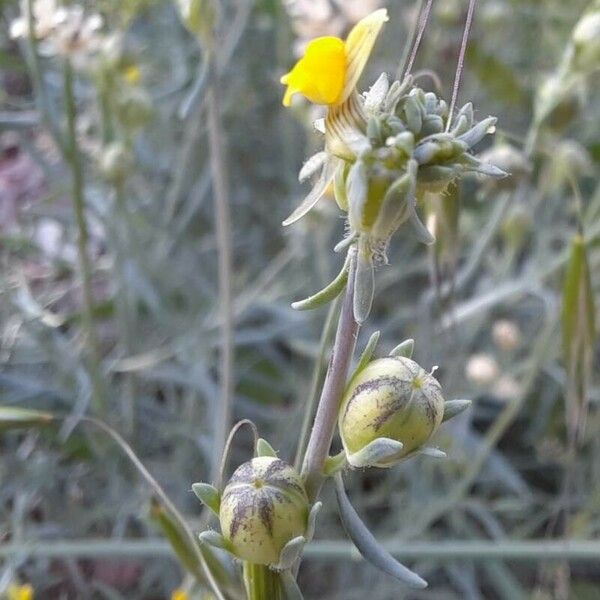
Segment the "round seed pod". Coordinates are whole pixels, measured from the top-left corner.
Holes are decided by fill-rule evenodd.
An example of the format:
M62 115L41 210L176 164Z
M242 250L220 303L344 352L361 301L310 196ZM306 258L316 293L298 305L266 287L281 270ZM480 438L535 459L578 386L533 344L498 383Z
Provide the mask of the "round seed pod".
M372 362L359 374L346 391L339 417L339 428L342 440L349 462L354 466L367 466L364 462L359 465L358 460L353 463L352 457L377 440L383 438L401 443L403 447L391 455L375 457L369 466L390 467L421 448L437 430L443 420L444 404L441 387L437 380L414 361L403 357L386 357Z
M278 564L282 549L291 539L305 535L309 510L309 502L300 476L290 465L277 458L264 456L252 459L236 469L222 493L219 516L222 533L232 553L239 558L256 564L273 565Z

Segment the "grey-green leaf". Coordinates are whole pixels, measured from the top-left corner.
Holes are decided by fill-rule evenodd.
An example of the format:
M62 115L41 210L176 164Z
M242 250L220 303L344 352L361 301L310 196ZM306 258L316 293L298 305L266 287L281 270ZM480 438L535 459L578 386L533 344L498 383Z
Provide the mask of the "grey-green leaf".
M192 488L194 493L202 503L206 505L210 510L218 516L220 509L221 495L218 489L211 485L206 483L193 483Z
M346 532L362 556L379 569L411 587L417 589L424 589L428 583L415 573L394 559L389 552L380 545L369 530L364 524L352 506L346 494L341 473L335 475L336 489L336 495L338 503L340 517Z
M258 438L256 445L256 453L257 457L272 457L277 458L277 453L269 443L263 438Z
M380 337L380 331L375 331L370 337L367 344L360 357L356 367L348 381L347 387L368 364L371 361Z
M292 303L292 308L299 311L314 309L330 302L336 298L345 288L348 278L348 273L349 259L347 258L341 270L334 280L324 288L318 292L305 299Z
M412 358L415 344L414 339L410 338L405 340L392 349L389 354L390 356L399 357Z
M447 421L461 413L470 407L472 403L468 400L458 399L460 400L452 400L445 402L444 407L443 422Z
M361 248L359 242L359 249L356 256L356 269L353 304L354 316L357 323L362 324L367 319L370 312L374 296L374 267L372 257L366 248Z
M372 441L363 448L355 453L347 456L348 463L356 468L361 468L374 466L383 467L391 466L395 463L403 448L403 443L386 437L381 437Z
M295 579L289 570L281 573L280 578L285 598L285 600L303 600L303 596L301 591L297 584Z

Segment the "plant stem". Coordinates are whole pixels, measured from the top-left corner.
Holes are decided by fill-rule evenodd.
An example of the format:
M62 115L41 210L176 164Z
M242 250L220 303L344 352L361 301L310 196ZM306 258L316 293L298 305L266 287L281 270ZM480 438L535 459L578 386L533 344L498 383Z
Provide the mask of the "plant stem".
M317 404L320 388L327 369L326 360L327 352L333 338L336 321L339 313L341 297L338 297L330 304L321 337L319 347L319 353L313 369L309 398L304 411L304 416L294 464L295 470L300 470L302 466L302 460L307 446L311 423L314 417L315 408Z
M278 574L265 565L258 565L253 563L243 562L243 575L247 596L247 600L280 600L281 596L281 591Z
M324 465L328 456L337 421L338 412L354 351L359 327L354 318L353 307L354 286L356 267L356 251L352 247L348 280L331 357L304 460L302 471L309 500L313 503L318 496L324 479L323 472Z
M37 40L35 36L35 19L33 13L33 0L27 0L27 25L28 31L26 49L26 58L31 77L32 85L35 95L35 102L43 123L47 128L53 140L64 155L68 151L59 127L53 115L52 107L49 99L44 81L42 68L40 62L37 51Z
M206 96L210 153L210 162L215 210L215 224L218 252L219 290L219 301L221 313L221 361L220 376L221 396L216 408L214 451L212 467L213 480L217 476L222 454L230 427L232 411L234 356L233 306L231 285L232 273L232 255L231 222L228 187L225 171L225 156L223 144L223 134L218 97L218 89L219 81L213 58L210 58L210 81Z
M64 87L65 107L67 122L67 143L65 151L65 157L71 166L72 184L72 200L77 229L78 266L83 292L82 322L88 354L88 364L92 386L92 404L97 413L101 415L105 414L106 409L105 402L104 385L100 366L101 360L98 337L94 321L93 308L94 302L92 284L92 267L88 249L89 233L85 213L85 204L84 181L82 161L77 142L77 111L74 92L74 78L72 66L69 62L65 60L64 71Z

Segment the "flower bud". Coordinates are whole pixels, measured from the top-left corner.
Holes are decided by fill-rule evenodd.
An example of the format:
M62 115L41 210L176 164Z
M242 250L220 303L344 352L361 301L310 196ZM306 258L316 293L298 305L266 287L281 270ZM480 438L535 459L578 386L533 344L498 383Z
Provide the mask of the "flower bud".
M256 564L275 565L279 563L282 549L293 539L306 534L309 511L309 502L301 478L293 468L278 458L263 455L245 463L236 469L223 492L220 506L219 517L223 536L231 552L239 558Z
M390 356L372 362L355 377L345 393L339 418L339 429L348 461L353 466L368 466L389 467L422 448L442 423L444 412L444 400L439 382L415 362L405 357ZM364 453L370 449L379 448L366 459Z

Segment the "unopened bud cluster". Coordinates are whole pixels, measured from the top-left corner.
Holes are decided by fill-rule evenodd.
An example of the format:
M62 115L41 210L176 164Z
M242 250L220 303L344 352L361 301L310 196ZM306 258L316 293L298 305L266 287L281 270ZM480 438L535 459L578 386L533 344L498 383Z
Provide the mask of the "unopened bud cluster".
M493 116L476 123L471 103L462 106L449 125L447 103L435 94L413 86L411 78L389 85L387 77L384 73L359 103L366 128L363 135L336 136L335 131L327 133L328 145L333 148L348 147L345 157L351 165L342 172L345 186L339 184L335 187L338 204L348 212L350 235L359 236L376 261L385 261L385 251L391 236L403 222L410 219L421 238L429 242L429 235L416 216L416 200L426 192L439 192L464 173L471 172L500 177L506 175L501 169L480 160L471 153L471 148L493 131L496 120Z

